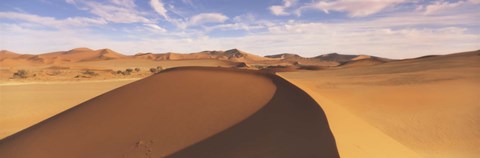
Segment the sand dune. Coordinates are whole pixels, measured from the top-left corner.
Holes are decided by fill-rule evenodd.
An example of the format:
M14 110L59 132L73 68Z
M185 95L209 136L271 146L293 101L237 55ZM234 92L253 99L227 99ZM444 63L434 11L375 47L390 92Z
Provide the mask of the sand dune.
M384 58L373 57L375 56L361 55L348 55L335 53L325 54L314 57L309 58L300 56L296 54L292 54L284 53L283 54L269 55L264 57L279 59L283 61L287 61L294 64L294 65L307 66L316 66L329 67L333 67L345 64L346 63L358 60L375 58L373 59L382 59ZM386 58L385 61L387 61ZM361 62L364 63L366 62Z
M160 54L144 53L138 54L133 56L133 58L137 58L157 60L202 60L209 59L224 60L236 62L241 62L252 63L266 61L271 61L276 59L267 58L255 55L242 51L238 49L230 49L232 50L222 51L205 51L193 53L186 54L174 53L166 53Z
M206 68L180 68L169 70L122 87L97 97L0 141L0 157L14 158L19 157L46 157L51 158L62 157L218 157L338 157L335 141L329 128L326 117L318 104L303 91L277 76L253 71Z
M73 62L86 61L101 60L116 59L121 58L126 56L109 49L92 50L88 48L77 48L68 51L64 51L49 53L38 55L38 58L42 59L45 62Z
M126 56L109 49L92 50L88 48L76 48L68 51L63 51L47 53L36 55L25 55L13 56L1 57L5 59L1 60L0 61L1 66L35 66L44 65L61 64L73 62L90 61L101 60L105 60L118 59Z
M281 64L282 62L276 59L268 58L255 55L236 49L226 50L228 51L205 51L187 54L171 53L173 52L156 54L150 53L140 53L130 56L121 54L109 49L94 50L87 48L76 48L71 50L46 53L37 55L21 54L17 54L3 49L0 53L0 65L3 67L11 67L15 68L22 67L33 67L57 65L86 62L97 61L120 60L123 62L131 62L129 60L147 60L143 62L156 61L175 61L190 60L188 61L197 60L214 60L236 62L268 64ZM189 64L195 66L204 66L202 65Z
M7 50L1 50L0 53L0 61L1 61L8 58L15 58L21 55Z
M55 82L51 81L47 82L18 82L14 83L0 84L0 139L13 134L48 118L65 110L108 91L136 80L129 79L126 80L87 81L81 82L76 81L72 82Z
M360 57L362 58L351 59L353 60L345 62L341 64L340 65L340 66L344 67L348 67L365 66L370 66L380 64L386 63L388 61L383 59L375 57L364 57L366 58Z
M265 57L270 58L288 59L300 59L305 58L297 54L283 53L282 54L270 55L265 56Z
M346 109L346 112L358 117L365 124L372 126L403 146L419 154L423 157L468 158L478 157L480 153L480 120L477 114L480 107L479 100L480 84L480 51L455 54L390 62L378 65L333 69L318 71L281 73L281 75L295 83L311 89L312 94L325 110L338 144L340 154L356 148L343 146L353 144L352 139L345 139L359 133L338 133L343 127L336 126L343 118L336 119L338 112L330 113L330 108L340 107ZM358 145L364 150L379 149L383 147L373 147L366 145ZM377 142L371 142L375 145L382 144Z
M216 55L221 56L225 51L206 51L208 59L196 60L153 60L147 56L157 54L145 54L147 59L122 58L113 60L99 60L67 63L60 66L49 66L45 69L64 70L83 68L105 68L122 69L134 67L146 68L158 66L172 67L200 65L214 67L235 67L240 63L246 66L264 66L266 71L277 72L284 78L302 89L302 91L282 79L259 72L244 71L234 72L219 70L183 68L152 76L100 96L8 138L0 142L0 157L27 157L32 154L48 157L140 157L272 157L330 157L358 157L379 158L390 157L475 158L480 156L480 120L478 116L480 84L480 51L458 53L447 55L435 55L403 60L391 60L370 56L356 56L338 66L329 67L296 63L284 59L293 58L316 62L321 60L299 58L291 54L276 56L276 60L251 63L229 61L227 57L220 59L209 58ZM32 99L33 93L21 93L24 88L39 90L38 86L11 85L8 90L2 89L2 104L6 99L16 112L10 114L24 117L20 119L0 119L0 125L8 125L2 132L11 132L32 124L42 119L22 110L31 108L32 102L45 103L40 105L52 114L74 105L63 106L52 97ZM57 95L62 98L75 98L77 102L88 98L75 96L79 92ZM44 86L45 91L38 96L56 96ZM335 142L329 133L323 127L331 128ZM14 98L20 93L27 96L22 99ZM16 151L15 147L20 147L26 151ZM2 67L0 73L9 71ZM312 96L316 103L307 95L303 91ZM326 126L325 115L330 123ZM59 107L50 106L50 101ZM0 115L5 115L5 111L0 111ZM311 146L324 146L317 149ZM291 63L282 66L282 62ZM15 58L25 58L21 55Z
M365 56L361 57L360 55L348 55L335 53L331 53L329 54L325 54L314 57L312 58L316 59L328 61L334 61L339 63L343 63L360 57L361 58L365 58Z

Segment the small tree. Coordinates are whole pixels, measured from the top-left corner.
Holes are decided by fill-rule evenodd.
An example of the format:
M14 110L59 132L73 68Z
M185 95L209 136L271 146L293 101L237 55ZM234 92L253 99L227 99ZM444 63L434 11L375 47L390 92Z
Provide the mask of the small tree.
M133 69L129 68L128 67L125 71L129 73L133 72Z
M22 69L23 70L19 70L13 74L13 78L27 78L28 76L28 72L27 71Z
M136 72L140 72L140 68L136 68L134 69Z

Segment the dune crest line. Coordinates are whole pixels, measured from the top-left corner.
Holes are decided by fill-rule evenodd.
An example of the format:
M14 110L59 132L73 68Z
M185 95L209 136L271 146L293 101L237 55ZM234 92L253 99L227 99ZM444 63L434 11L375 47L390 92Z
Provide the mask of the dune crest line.
M316 102L303 91L287 81L275 75L263 72L247 70L237 70L222 68L186 67L184 68L174 68L116 89L99 96L0 141L0 157L14 158L19 157L53 158L60 157L190 157L257 157L339 157L335 142L322 109Z

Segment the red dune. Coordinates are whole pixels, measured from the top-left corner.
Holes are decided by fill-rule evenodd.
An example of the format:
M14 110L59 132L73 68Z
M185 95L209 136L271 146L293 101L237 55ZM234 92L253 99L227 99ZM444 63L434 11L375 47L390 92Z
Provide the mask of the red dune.
M92 50L88 48L78 48L67 51L64 51L49 53L38 55L39 58L50 61L55 60L59 60L67 62L89 61L96 60L116 59L120 58L125 57L125 56L109 49Z
M0 53L0 61L1 61L8 58L15 58L21 55L7 50L1 50Z
M0 157L16 158L31 157L41 158L130 157L264 157L339 157L335 142L324 113L318 104L302 90L276 75L254 71L213 68L186 67L171 69L116 89L92 99L0 141Z
M222 51L205 51L187 54L173 53L172 52L161 54L143 53L135 55L134 58L150 59L157 60L195 60L208 59L227 60L235 62L246 62L250 63L254 62L269 61L275 60L277 59L273 59L259 56L248 53L245 52L237 49L230 49L232 50Z
M345 67L350 67L365 66L369 66L381 64L386 63L387 61L380 58L374 57L369 57L367 58L359 58L354 60L348 61L340 65L340 66Z

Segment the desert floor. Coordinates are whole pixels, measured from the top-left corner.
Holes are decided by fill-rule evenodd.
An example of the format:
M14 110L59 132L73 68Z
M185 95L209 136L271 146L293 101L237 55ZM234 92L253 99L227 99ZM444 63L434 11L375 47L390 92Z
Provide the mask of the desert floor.
M341 157L438 157L453 158L457 157L474 158L480 155L480 104L480 66L478 54L455 54L445 56L396 61L378 65L345 67L316 71L281 72L277 74L304 90L317 102L324 111ZM5 137L110 90L123 86L139 79L57 82L25 83L3 83L0 87L1 110L0 115L0 138ZM270 91L268 84L264 84L266 91ZM242 119L236 118L233 122L237 122ZM245 118L247 114L243 115L239 118Z

